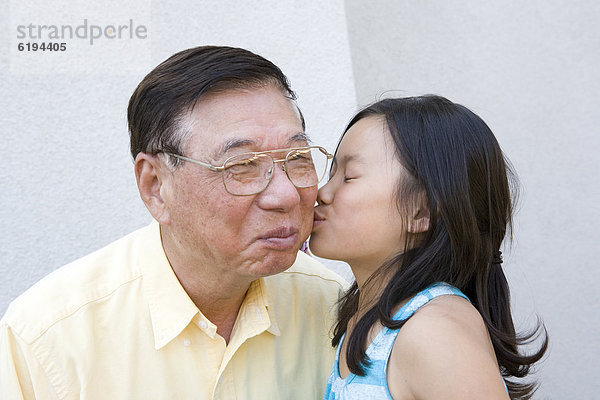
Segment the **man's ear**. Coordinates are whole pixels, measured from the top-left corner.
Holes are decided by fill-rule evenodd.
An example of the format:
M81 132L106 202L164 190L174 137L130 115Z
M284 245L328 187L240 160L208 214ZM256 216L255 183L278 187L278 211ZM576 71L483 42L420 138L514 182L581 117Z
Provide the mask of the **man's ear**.
M163 189L165 174L169 168L162 161L159 156L148 153L140 152L135 159L135 173L138 189L143 202L153 217L162 225L168 225L170 221L168 209L162 197L161 193Z

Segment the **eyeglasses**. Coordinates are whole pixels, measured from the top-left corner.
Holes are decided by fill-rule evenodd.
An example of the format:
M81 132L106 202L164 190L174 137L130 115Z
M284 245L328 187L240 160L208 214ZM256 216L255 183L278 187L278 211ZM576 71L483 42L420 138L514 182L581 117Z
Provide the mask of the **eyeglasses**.
M308 188L316 185L324 178L327 168L328 160L334 158L326 149L320 146L308 146L297 148L281 149L258 152L245 153L233 156L225 160L222 166L217 166L176 154L165 152L167 155L205 167L215 172L222 172L223 183L227 192L233 195L243 196L257 194L265 190L273 176L275 164L280 162L282 169L295 187L300 188ZM270 154L287 152L285 158L276 159Z

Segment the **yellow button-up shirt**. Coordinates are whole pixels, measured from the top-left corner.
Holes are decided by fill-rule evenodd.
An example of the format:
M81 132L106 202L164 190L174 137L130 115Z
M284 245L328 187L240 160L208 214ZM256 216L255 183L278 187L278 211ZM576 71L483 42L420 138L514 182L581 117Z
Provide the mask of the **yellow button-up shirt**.
M303 253L299 253L295 264L285 272L253 282L241 307L228 345L216 332L217 327L201 313L181 286L170 266L162 248L158 224L154 222L92 254L59 269L39 282L13 302L0 322L0 400L39 399L321 399L334 356L329 334L333 321L333 308L345 284L342 279Z

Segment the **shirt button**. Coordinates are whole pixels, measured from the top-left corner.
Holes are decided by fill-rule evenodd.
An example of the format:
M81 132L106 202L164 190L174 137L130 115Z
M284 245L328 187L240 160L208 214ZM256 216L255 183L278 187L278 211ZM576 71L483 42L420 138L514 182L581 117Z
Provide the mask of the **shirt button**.
M208 326L208 325L205 321L201 320L199 323L200 328L202 329L206 329Z
M188 339L184 339L183 344L185 347L189 347L191 345L191 341Z

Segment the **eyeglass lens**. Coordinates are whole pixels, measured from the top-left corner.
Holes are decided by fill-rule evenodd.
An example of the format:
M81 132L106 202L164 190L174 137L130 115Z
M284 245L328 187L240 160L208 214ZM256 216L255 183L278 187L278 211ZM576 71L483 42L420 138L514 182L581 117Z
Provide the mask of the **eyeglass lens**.
M266 188L274 171L274 158L268 154L256 154L250 156L246 154L231 158L227 161L223 175L224 184L228 192L238 195L246 195L258 193ZM297 188L304 188L314 186L321 180L326 171L328 158L318 147L308 149L300 149L289 152L284 160L279 160L285 163L285 169L290 180Z

